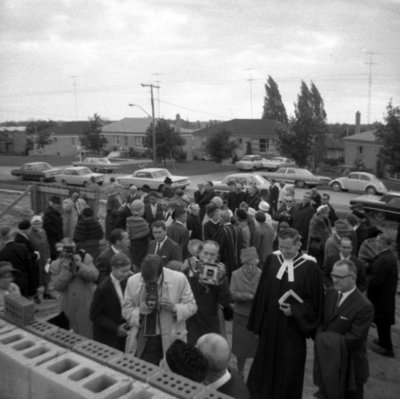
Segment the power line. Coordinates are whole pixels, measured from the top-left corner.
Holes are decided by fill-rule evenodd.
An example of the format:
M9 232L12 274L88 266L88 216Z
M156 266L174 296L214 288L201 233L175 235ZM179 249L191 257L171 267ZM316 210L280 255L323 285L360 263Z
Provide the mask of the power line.
M176 104L161 100L161 102L172 106L190 111L191 111L207 115L211 115L217 117L227 119L231 119L227 116L221 115L199 110L191 108Z

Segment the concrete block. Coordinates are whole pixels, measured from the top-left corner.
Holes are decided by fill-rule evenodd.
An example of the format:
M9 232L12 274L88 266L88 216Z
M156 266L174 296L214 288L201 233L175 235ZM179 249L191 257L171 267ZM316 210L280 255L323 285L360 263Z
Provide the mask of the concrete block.
M1 335L15 329L16 327L15 325L11 324L4 320L0 319L0 335Z
M200 384L188 379L171 372L165 371L163 370L148 379L148 383L153 386L178 398L185 399L190 399L195 397L195 395L200 393L204 389L204 385Z
M145 382L152 376L160 372L161 370L160 368L150 363L144 361L136 357L132 354L125 354L120 357L108 361L107 365L115 369L132 377L137 380Z
M56 344L71 350L74 346L89 339L82 336L71 331L66 330L59 328L59 329L45 333L43 337Z
M27 332L17 328L0 336L0 397L3 399L26 399L30 398L29 396L31 376L31 371L40 364L46 361L54 358L65 352L65 349L59 347Z
M4 306L5 318L9 321L20 326L23 326L31 323L34 321L34 317L35 307L33 302L22 296L15 294L9 294L4 296Z
M137 381L135 381L132 385L131 391L124 395L118 399L175 399L175 396L173 396L160 390L150 386L149 384Z
M58 327L52 324L45 321L40 321L36 320L31 324L24 326L24 329L29 332L34 334L40 337L43 337L48 334L57 330L59 328Z
M122 356L123 352L120 351L103 344L96 341L90 340L86 341L78 344L73 347L73 351L89 358L98 362L102 364L106 364L110 360Z
M205 386L205 389L194 397L194 399L232 399L232 397L225 394L219 392L215 390L207 389Z
M132 387L133 380L127 376L73 352L69 352L62 355L57 358L41 364L32 371L31 384L31 398L51 399L55 398L60 399L114 399L119 398L130 391Z

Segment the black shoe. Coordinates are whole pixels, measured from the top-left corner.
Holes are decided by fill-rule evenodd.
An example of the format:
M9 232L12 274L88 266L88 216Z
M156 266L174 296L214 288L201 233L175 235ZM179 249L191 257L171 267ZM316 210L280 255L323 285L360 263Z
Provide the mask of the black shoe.
M43 295L43 299L49 300L53 300L57 299L57 297L49 293L44 293Z
M372 341L372 343L380 347L381 346L380 342L378 338L374 338Z
M372 347L372 351L381 355L384 356L392 358L396 357L395 356L393 350L388 350L381 347Z

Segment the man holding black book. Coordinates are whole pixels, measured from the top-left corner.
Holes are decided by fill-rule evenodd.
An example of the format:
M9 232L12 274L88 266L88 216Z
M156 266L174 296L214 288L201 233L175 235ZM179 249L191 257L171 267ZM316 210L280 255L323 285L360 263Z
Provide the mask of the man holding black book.
M252 331L259 336L259 342L247 382L252 399L262 399L267 398L274 399L290 397L294 399L302 397L303 383L306 354L306 339L313 336L320 321L322 308L323 290L319 267L314 258L300 253L301 241L297 230L290 228L282 230L279 234L279 250L268 256L265 262L249 318L248 329Z

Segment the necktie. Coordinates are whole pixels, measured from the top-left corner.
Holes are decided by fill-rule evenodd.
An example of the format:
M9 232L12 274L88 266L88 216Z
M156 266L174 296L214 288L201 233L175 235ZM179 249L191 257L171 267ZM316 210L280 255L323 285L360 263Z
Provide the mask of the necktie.
M127 284L127 280L121 280L120 283L121 288L123 295Z
M339 291L338 293L338 297L336 305L336 310L340 305L340 303L343 296L342 292Z
M159 252L160 248L160 244L161 243L157 242L155 253L157 255Z

